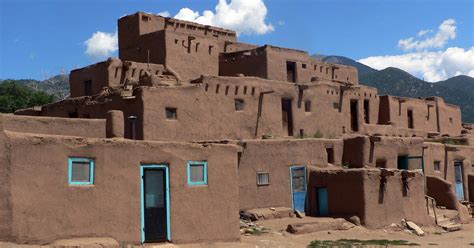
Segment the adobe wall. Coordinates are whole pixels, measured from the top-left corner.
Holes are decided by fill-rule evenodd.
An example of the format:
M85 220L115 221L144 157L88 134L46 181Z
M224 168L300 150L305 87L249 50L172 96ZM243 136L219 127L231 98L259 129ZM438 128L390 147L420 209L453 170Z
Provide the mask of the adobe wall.
M196 36L189 36L188 34L176 32L167 29L165 32L166 54L165 65L172 68L178 73L183 80L190 80L195 79L203 75L219 75L219 53L224 50L225 42L218 39Z
M374 167L382 165L389 169L397 169L398 165L398 156L407 156L414 157L423 155L423 138L385 137L378 136L374 137L360 136L356 137L344 138L344 144L343 163L347 163L348 166L352 168L360 168L366 166ZM421 169L421 160L415 159L417 160L410 160L408 166L409 170Z
M296 139L294 140L244 140L239 144L244 147L241 152L238 170L239 176L240 210L245 210L257 208L278 207L287 207L292 208L292 201L290 177L290 166L312 166L325 167L329 166L326 148L334 148L334 161L333 165L340 165L342 152L342 140L332 139ZM269 172L269 185L257 186L257 172Z
M240 139L260 137L264 135L270 135L278 137L288 136L288 131L283 128L282 115L282 99L290 99L292 103L293 129L293 136L314 137L320 134L324 137L334 138L350 131L350 100L359 101L358 121L363 123L363 99L367 99L371 107L371 119L376 119L378 102L375 89L368 87L362 87L349 90L340 95L340 87L333 84L316 84L301 88L294 84L253 78L223 77L203 77L199 83L192 86L147 88L143 93L145 106L144 115L145 139L160 140L180 140L233 139ZM166 120L164 113L166 107L176 108L178 113L178 120ZM234 99L242 99L245 103L245 109L241 111L235 111ZM305 111L305 101L310 101L310 111ZM259 115L259 105L261 110Z
M385 187L382 187L380 171L368 171L364 176L364 188L365 210L366 214L365 225L370 228L378 228L389 225L392 223L398 223L404 218L420 225L433 225L432 221L427 213L426 207L424 185L424 179L421 171L416 172L400 171L394 171L394 175L386 177ZM402 178L406 175L410 176L405 179Z
M396 97L392 96L380 96L381 100L379 120L379 124L387 124L402 129L406 129L421 130L426 133L425 136L429 133L439 133L439 135L460 136L462 127L461 122L461 115L459 107L446 104L440 97L428 98L428 100L409 98ZM409 128L408 113L409 109L413 114L413 128Z
M418 224L427 225L432 224L426 212L423 187L424 183L423 178L421 173L409 172L411 177L406 180L410 190L405 188L403 177L400 171L392 171L385 176L386 181L382 184L381 175L385 175L379 170L356 169L344 170L332 170L313 168L310 172L308 195L308 201L312 216L319 216L317 193L318 188L327 188L328 192L328 199L329 215L337 217L349 217L355 215L359 217L363 225L369 228L378 228L390 225L392 223L398 223L401 219L405 218Z
M439 115L440 131L441 135L446 136L446 135L453 136L460 136L462 128L462 118L461 111L460 107L455 105L449 104L444 102L444 99L440 97L435 97L438 107Z
M468 179L469 195L469 200L470 202L474 202L474 173L472 172L468 174Z
M136 116L136 139L143 139L143 109L142 94L140 88L139 88L134 91L134 98L129 99L125 99L120 96L120 92L114 92L107 94L90 97L82 97L66 99L62 101L43 106L41 111L37 112L33 111L30 109L19 110L15 112L15 115L31 115L55 117L59 117L66 118L74 115L80 118L105 119L109 110L120 110L124 112L125 137L127 138L131 137L131 122L127 118L131 116ZM100 130L105 130L105 124Z
M426 148L424 153L425 155L425 170L427 175L435 176L446 180L454 185L455 183L455 178L454 163L457 161L462 162L463 172L464 195L467 200L469 196L469 186L468 184L469 180L468 175L473 172L472 164L474 164L474 146L463 146L445 145L440 143L426 142L424 144ZM440 161L440 170L435 172L434 165L435 161ZM470 201L474 200L469 198Z
M236 33L230 30L219 28L171 18L168 18L148 13L138 12L133 14L122 17L118 21L118 28L119 44L120 50L135 46L134 41L139 36L167 29L191 35L196 35L213 38L218 38L224 41L236 41Z
M131 141L119 139L90 139L56 136L20 134L7 132L7 140L10 146L10 171L12 218L10 229L13 238L7 240L19 243L31 242L45 243L62 238L105 236L114 238L120 242L125 241L137 243L141 241L141 187L140 168L141 164L168 164L170 175L170 201L171 238L174 243L213 241L220 240L238 240L240 236L239 230L238 207L239 198L236 147L231 145L208 144L204 146L195 144ZM72 157L89 157L95 159L94 186L81 187L68 185L68 159ZM208 185L196 187L187 186L187 160L208 160ZM1 239L6 239L5 232L0 232Z
M219 57L219 76L237 76L238 74L242 74L245 76L251 76L263 78L267 78L267 58L266 53L264 49L254 49L250 50L228 53L221 53Z
M6 114L0 114L0 117L3 121L4 130L12 132L29 133L43 134L62 135L88 137L92 137L101 138L105 137L105 120L99 119L76 119L66 118L25 116Z
M10 173L11 169L10 164L10 155L9 157L10 148L5 136L3 126L3 114L0 118L0 183L0 240L8 240L11 236L12 212L10 198Z
M145 63L149 62L157 64L162 64L178 73L181 79L185 81L195 79L202 75L218 75L219 71L219 53L223 52L227 49L227 45L236 41L236 35L234 31L173 19L139 12L135 14L123 17L118 21L119 31L119 55L120 59ZM236 43L232 48L242 47L244 43ZM130 29L138 29L138 31L130 31Z
M363 171L361 170L324 169L311 167L308 172L308 207L310 216L320 216L318 204L318 188L327 188L328 192L328 211L330 216L341 217L349 217L355 215L359 217L363 224L365 224L366 214L364 210L365 194L364 196Z
M458 200L452 183L437 176L433 176L427 175L426 178L426 187L427 195L435 199L437 206L443 206L449 209L458 210Z
M311 59L307 52L292 49L282 48L266 45L264 48L267 53L268 69L268 79L282 81L287 81L287 73L286 62L291 61L296 63L297 82L305 82L334 81L352 84L358 84L358 73L356 68L342 65L334 65Z
M97 95L101 93L104 87L117 87L124 84L126 80L133 81L139 81L139 78L147 71L154 75L162 75L164 71L164 66L157 64L150 64L127 61L122 62L120 59L114 58L109 58L108 60L82 68L71 71L69 78L70 90L71 98L76 97L85 96L85 81L90 80L91 82L91 95Z

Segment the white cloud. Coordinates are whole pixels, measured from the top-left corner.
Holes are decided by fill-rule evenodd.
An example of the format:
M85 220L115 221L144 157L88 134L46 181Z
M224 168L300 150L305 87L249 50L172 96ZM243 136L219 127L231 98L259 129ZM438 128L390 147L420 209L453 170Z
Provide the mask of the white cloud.
M231 0L229 4L226 0L219 0L219 2L215 8L215 12L210 10L206 10L201 14L197 11L192 10L188 8L182 8L174 17L178 19L195 22L206 25L211 25L234 30L239 34L265 34L274 30L274 28L271 24L267 24L265 21L267 13L267 9L263 1L264 0Z
M443 51L423 51L391 56L374 56L358 60L358 62L365 64L376 69L383 69L389 67L397 67L417 76L422 77L427 81L434 82L446 79L453 76L462 75L466 75L474 77L474 47L466 49L455 47L450 47Z
M422 37L432 32L433 32L433 30L429 30L429 29L427 30L420 30L417 34L417 36Z
M398 45L401 48L406 51L415 50L419 50L417 51L435 48L442 48L446 45L449 40L455 39L456 35L456 21L453 19L447 19L441 23L436 34L431 37L427 37L426 39L421 39L417 40L416 38L412 37L405 39L399 40ZM422 30L418 32L417 36L421 38L427 35L432 30Z
M170 17L171 16L169 11L162 11L164 12L160 12L157 14L163 17Z
M85 53L91 57L95 59L103 59L108 57L118 50L118 36L117 32L113 33L109 33L105 32L97 31L87 40L83 43L86 45L86 49Z

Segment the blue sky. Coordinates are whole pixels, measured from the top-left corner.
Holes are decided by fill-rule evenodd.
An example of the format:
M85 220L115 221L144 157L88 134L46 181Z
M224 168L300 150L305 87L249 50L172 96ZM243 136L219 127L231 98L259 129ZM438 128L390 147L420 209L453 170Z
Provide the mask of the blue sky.
M311 53L343 55L358 60L378 69L382 69L388 66L397 66L429 81L435 81L459 74L474 75L474 1L468 0L432 0L401 0L397 1L385 0L301 0L263 0L268 14L261 16L262 11L256 7L252 10L265 27L273 27L262 32L245 32L238 38L245 43L268 44L305 50ZM121 16L139 11L155 13L167 11L174 17L182 8L188 8L201 14L205 10L210 10L217 14L216 6L219 0L94 0L0 0L0 79L11 78L18 79L23 78L44 79L51 76L96 62L98 58L87 55L85 42L97 31L113 34L116 30L116 21ZM399 45L400 41L411 37L411 47ZM237 27L244 29L255 27L254 23L244 23ZM229 4L236 2L235 7L240 0L226 0ZM422 35L416 35L423 30L431 30ZM252 0L260 4L262 0ZM111 56L118 56L115 51Z

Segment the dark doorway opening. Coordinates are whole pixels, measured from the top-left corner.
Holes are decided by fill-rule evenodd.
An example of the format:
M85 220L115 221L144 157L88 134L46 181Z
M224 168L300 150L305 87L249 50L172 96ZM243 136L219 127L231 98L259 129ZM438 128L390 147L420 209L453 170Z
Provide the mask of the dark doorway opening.
M330 147L328 147L326 148L327 158L327 162L331 164L334 164L334 148Z
M409 159L408 156L398 156L397 161L397 168L400 170L408 170Z
M292 100L290 99L283 99L281 100L282 110L282 123L283 131L286 135L287 136L293 136L293 129L292 110Z
M287 61L286 63L287 71L287 81L290 82L296 82L296 62Z
M142 180L143 186L143 217L144 225L143 229L144 235L144 242L159 242L168 240L168 215L167 208L168 204L167 191L167 182L166 169L162 167L160 168L143 168Z
M367 125L368 124L370 123L370 119L369 104L369 100L364 100L364 121Z
M413 129L414 127L413 111L411 110L407 110L407 114L408 128Z
M351 124L351 130L355 132L359 131L358 116L358 101L356 100L351 100L350 103Z
M85 96L91 96L92 94L92 80L86 80L84 83L84 92Z

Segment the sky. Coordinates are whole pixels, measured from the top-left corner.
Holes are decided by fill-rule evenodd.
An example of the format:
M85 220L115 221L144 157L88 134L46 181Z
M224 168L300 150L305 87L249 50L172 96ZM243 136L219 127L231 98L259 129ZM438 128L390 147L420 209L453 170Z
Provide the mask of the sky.
M304 50L312 54L339 55L351 58L377 69L383 69L390 66L401 68L426 81L434 82L458 75L468 75L474 77L474 0L166 0L0 0L0 79L24 79L28 78L41 80L104 60L108 57L117 57L117 19L125 15L141 11L179 18L236 30L240 41L262 45L267 44Z

